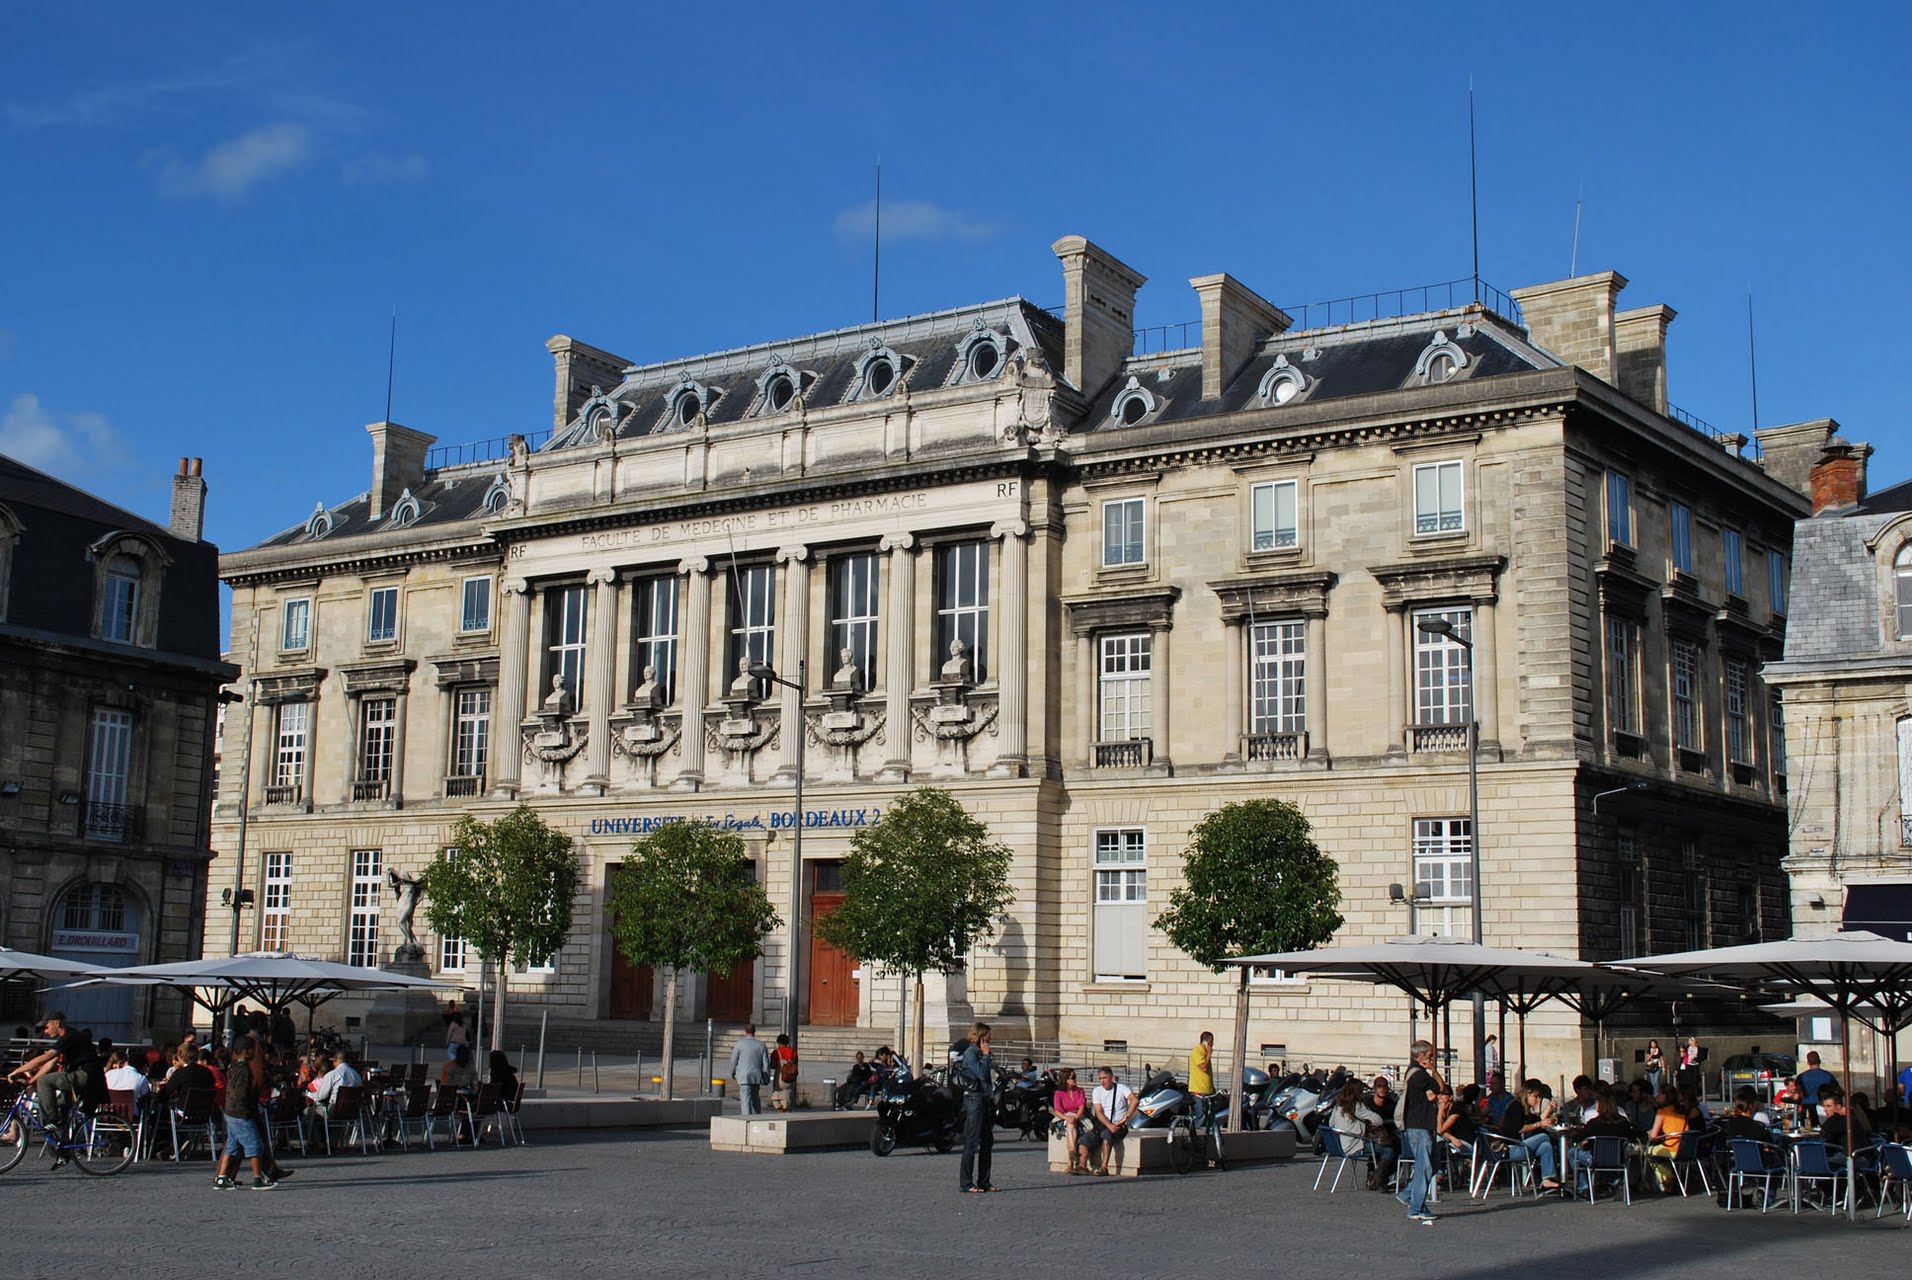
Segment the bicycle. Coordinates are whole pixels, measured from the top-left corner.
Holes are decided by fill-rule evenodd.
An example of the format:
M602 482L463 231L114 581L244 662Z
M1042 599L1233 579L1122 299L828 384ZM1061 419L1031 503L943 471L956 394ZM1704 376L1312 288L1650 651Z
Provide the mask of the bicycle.
M1225 1094L1191 1095L1191 1112L1175 1118L1168 1127L1169 1162L1177 1174L1184 1175L1192 1171L1198 1163L1211 1164L1219 1171L1225 1171L1222 1128L1226 1113Z
M65 1117L53 1127L46 1126L30 1104L27 1093L16 1097L0 1122L0 1174L10 1171L24 1159L31 1135L38 1133L45 1151L58 1161L69 1160L82 1172L94 1176L109 1176L120 1172L133 1162L135 1151L135 1132L124 1118L114 1113L91 1114L81 1105L70 1106Z

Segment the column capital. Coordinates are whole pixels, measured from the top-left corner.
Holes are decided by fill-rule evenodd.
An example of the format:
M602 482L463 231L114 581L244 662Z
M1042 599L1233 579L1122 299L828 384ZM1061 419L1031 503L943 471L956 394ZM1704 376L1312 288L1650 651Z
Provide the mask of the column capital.
M615 584L618 575L613 568L604 567L591 569L587 574L587 583L599 585Z
M779 563L798 562L806 561L809 557L809 548L804 545L793 545L780 548L776 551L775 558Z
M1030 526L1027 521L1019 519L994 523L991 527L988 535L993 539L1006 538L1018 540L1028 535Z
M917 538L911 533L903 532L883 535L878 544L880 551L910 551L914 546Z
M710 571L710 562L707 557L699 556L685 558L679 562L677 571L681 574L691 575L704 574Z
M507 577L501 580L499 589L502 595L517 595L528 594L529 586L527 579L515 577Z

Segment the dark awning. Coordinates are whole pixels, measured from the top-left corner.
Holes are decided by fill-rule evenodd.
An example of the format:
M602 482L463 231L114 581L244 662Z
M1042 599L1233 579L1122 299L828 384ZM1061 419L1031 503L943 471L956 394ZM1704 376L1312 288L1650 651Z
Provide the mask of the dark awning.
M1846 885L1846 899L1842 919L1842 929L1869 931L1894 940L1912 942L1912 883L1864 883Z

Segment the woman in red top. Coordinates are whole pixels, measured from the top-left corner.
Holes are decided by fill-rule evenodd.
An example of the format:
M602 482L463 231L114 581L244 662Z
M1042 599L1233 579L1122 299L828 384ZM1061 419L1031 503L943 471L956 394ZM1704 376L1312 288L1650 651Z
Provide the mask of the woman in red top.
M776 1037L775 1046L771 1051L771 1058L774 1069L772 1085L772 1104L780 1111L788 1111L797 1100L798 1060L797 1052L791 1045L788 1035L781 1034Z
M1078 1151L1078 1130L1087 1108L1087 1099L1084 1092L1077 1084L1074 1070L1065 1067L1058 1070L1057 1087L1052 1099L1053 1114L1064 1126L1069 1156L1069 1173L1074 1174L1083 1171Z

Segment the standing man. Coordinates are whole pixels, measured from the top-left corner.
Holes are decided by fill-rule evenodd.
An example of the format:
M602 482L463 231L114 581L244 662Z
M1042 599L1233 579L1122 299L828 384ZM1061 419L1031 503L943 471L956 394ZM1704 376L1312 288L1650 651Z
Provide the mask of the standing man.
M762 1114L761 1087L770 1081L771 1066L768 1050L756 1036L755 1023L746 1023L744 1035L735 1045L730 1059L729 1074L739 1085L741 1113L746 1116Z
M1213 1031L1203 1031L1189 1057L1189 1092L1194 1095L1212 1095L1215 1091L1212 1067L1214 1036Z
M1403 1087L1400 1128L1407 1157L1413 1162L1413 1171L1405 1197L1400 1197L1408 1207L1410 1220L1430 1227L1437 1219L1426 1211L1426 1198L1433 1179L1432 1146L1437 1125L1438 1100L1445 1087L1434 1064L1432 1045L1426 1040L1416 1040L1410 1047L1412 1065Z
M1807 1069L1798 1075L1797 1082L1800 1089L1808 1103L1815 1106L1819 1103L1821 1091L1825 1086L1838 1084L1836 1078L1828 1071L1823 1068L1820 1055L1817 1051L1809 1051L1806 1056Z
M991 1029L986 1023L976 1022L973 1026L954 1073L963 1090L964 1147L959 1173L960 1190L964 1192L977 1193L997 1191L990 1180L993 1151L993 1121L991 1098L993 1080L990 1044Z

